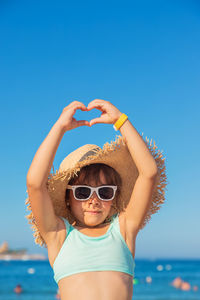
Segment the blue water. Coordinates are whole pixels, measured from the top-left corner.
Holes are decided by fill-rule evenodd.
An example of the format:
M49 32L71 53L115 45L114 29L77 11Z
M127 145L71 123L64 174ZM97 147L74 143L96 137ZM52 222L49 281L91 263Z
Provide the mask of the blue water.
M200 260L156 260L152 261L148 260L137 260L136 258L135 277L139 282L133 286L133 300L200 300ZM21 300L55 300L55 296L57 289L57 285L53 278L53 272L48 261L0 261L0 300L12 300L16 299ZM194 284L198 286L198 291L191 290L189 291L184 291L176 289L170 285L173 279L179 276L185 281L188 281L193 289ZM12 291L18 283L23 287L23 294L17 295ZM146 276L151 276L152 282L147 284L146 280Z

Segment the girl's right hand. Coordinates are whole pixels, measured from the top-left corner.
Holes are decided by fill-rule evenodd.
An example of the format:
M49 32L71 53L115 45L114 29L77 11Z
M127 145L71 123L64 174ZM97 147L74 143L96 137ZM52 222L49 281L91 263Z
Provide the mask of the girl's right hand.
M62 128L64 131L65 132L80 126L90 126L90 124L88 121L84 120L77 121L73 116L78 108L84 111L88 111L87 107L82 103L78 101L73 101L67 106L63 109L62 113L59 118L57 122L62 126Z

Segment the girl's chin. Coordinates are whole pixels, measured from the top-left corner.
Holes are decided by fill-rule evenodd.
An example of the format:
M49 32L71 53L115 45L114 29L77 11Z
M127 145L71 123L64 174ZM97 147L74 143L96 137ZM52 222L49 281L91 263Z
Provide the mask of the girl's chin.
M85 213L91 215L95 216L100 215L100 212L87 212Z

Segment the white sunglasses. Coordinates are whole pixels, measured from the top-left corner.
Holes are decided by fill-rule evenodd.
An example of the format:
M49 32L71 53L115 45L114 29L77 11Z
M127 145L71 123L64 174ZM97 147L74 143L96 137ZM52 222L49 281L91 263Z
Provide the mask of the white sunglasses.
M111 185L107 185L95 187L93 187L86 185L67 185L67 189L72 189L73 191L73 195L75 199L81 201L85 201L89 199L93 193L95 191L97 194L99 199L105 201L110 201L114 199L117 188L117 186Z

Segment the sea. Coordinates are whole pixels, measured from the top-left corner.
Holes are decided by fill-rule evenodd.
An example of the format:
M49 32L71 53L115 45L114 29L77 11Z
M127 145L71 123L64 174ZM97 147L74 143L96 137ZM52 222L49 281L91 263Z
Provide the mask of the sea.
M135 259L135 277L133 281L133 300L200 300L200 260L154 259L156 260L139 259ZM53 278L53 271L48 261L49 260L39 261L2 261L0 263L0 300L55 300L58 287ZM181 290L174 287L171 283L177 277L181 277L182 280L187 281L190 285L190 290ZM19 283L23 290L21 294L15 294L14 289Z

